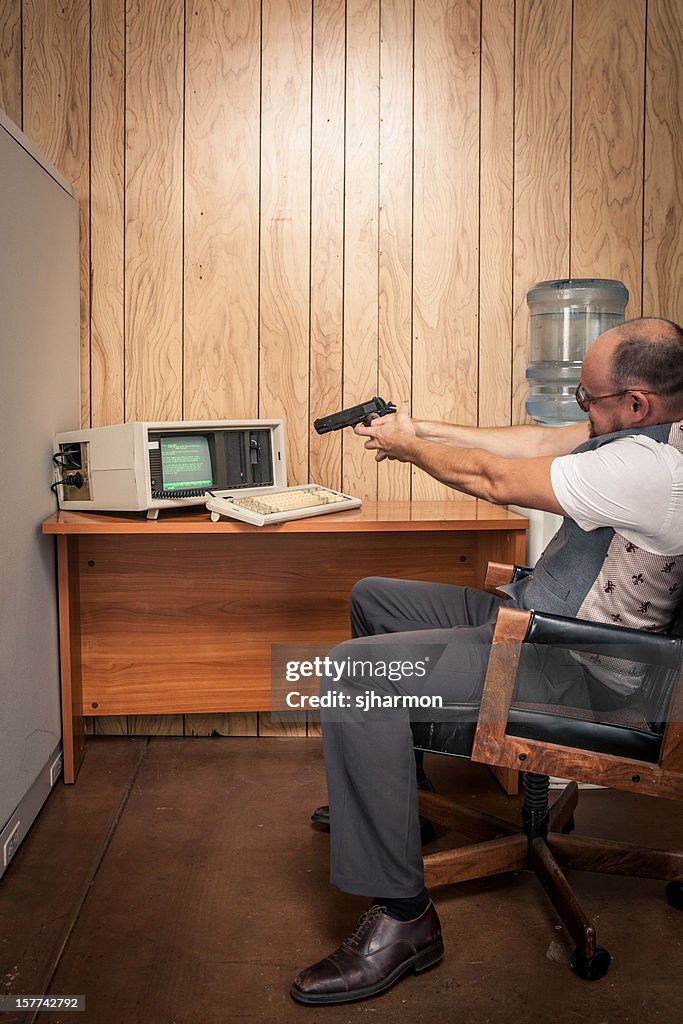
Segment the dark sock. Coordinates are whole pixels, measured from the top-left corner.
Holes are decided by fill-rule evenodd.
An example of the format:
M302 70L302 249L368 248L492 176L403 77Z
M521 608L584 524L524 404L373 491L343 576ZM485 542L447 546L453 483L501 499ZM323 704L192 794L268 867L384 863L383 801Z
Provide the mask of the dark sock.
M416 896L409 898L391 898L377 897L373 898L373 903L385 907L387 915L399 921L408 921L419 917L426 909L429 903L429 894L425 887Z

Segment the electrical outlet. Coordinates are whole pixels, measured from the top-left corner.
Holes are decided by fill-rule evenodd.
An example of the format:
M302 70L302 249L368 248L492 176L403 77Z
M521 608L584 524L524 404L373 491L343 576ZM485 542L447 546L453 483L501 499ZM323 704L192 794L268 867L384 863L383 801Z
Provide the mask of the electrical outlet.
M50 768L50 788L52 788L61 774L63 767L63 756L61 752L53 762Z
M21 822L17 821L16 825L4 843L3 852L3 859L4 867L7 867L15 852L19 845L20 837L19 831Z

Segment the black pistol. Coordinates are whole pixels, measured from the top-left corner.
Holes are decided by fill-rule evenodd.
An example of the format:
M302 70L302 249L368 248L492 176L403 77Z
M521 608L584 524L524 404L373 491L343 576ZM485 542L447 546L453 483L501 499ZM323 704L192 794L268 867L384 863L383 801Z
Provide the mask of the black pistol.
M369 426L371 416L381 416L397 412L397 407L391 402L386 402L375 395L370 401L315 420L313 425L318 434L323 434L350 426L352 427L362 422Z

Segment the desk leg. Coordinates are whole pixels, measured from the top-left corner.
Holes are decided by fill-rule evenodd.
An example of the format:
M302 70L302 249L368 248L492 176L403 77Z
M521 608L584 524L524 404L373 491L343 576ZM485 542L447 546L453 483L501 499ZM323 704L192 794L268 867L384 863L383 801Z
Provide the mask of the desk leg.
M84 722L82 710L81 644L80 631L79 562L79 541L77 536L58 535L57 541L58 593L60 653L63 762L63 777L65 783L74 783L84 756Z

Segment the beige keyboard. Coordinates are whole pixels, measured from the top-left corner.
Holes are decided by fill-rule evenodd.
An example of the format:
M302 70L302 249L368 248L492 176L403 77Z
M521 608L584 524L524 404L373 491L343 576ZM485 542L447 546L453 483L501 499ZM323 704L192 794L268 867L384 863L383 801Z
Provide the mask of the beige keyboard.
M211 513L211 521L217 521L221 515L242 520L258 526L266 525L338 511L347 510L359 507L361 500L319 485L306 485L277 491L264 492L256 495L239 496L226 492L217 492L216 496L207 498L206 507Z

